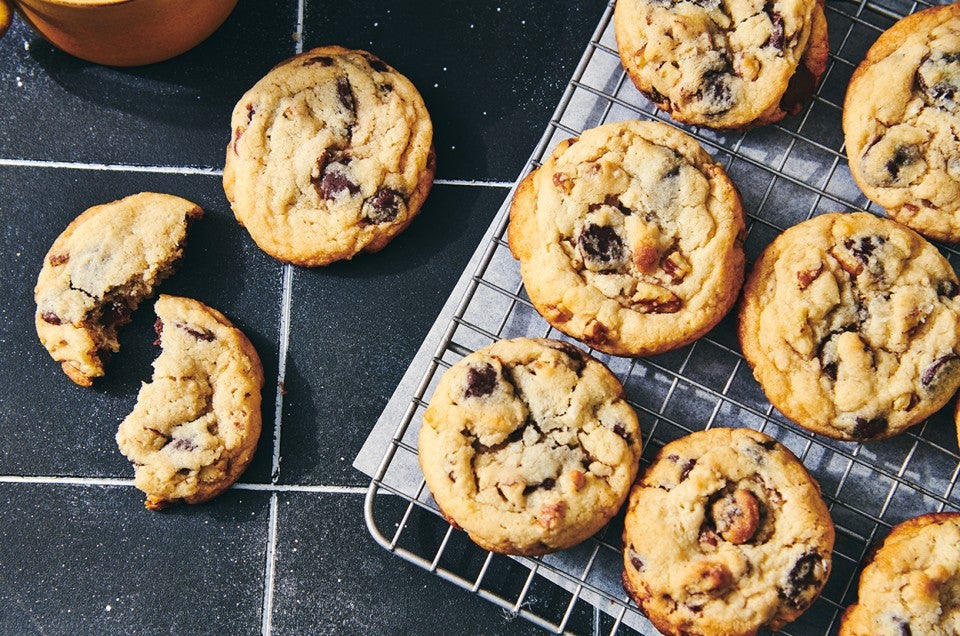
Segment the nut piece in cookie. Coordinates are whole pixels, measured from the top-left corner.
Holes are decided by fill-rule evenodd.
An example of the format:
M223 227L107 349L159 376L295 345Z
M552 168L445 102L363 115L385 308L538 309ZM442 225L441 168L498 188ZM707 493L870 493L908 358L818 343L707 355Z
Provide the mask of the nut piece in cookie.
M189 222L202 216L202 209L190 201L171 195L146 192L90 208L73 220L54 242L44 259L35 289L36 312L35 325L41 343L60 364L67 376L80 386L91 386L93 379L104 375L104 363L110 354L119 350L118 329L130 321L130 316L142 300L152 296L157 285L172 272L182 255Z
M960 623L960 512L929 513L904 521L893 528L882 544L874 549L871 557L860 575L857 602L847 608L842 617L839 632L840 636L900 636L904 634L956 634Z
M260 358L247 337L219 312L193 299L161 295L155 306L158 318L156 324L161 352L153 364L154 369L152 381L142 385L134 410L121 422L116 438L120 450L135 466L135 485L147 494L146 507L157 510L179 502L198 503L211 499L234 483L250 462L256 449L261 429L261 390L264 378Z
M226 150L223 185L236 217L262 250L280 260L302 266L321 266L365 252L377 252L413 221L431 188L435 171L432 124L421 95L407 78L369 52L328 46L310 50L280 63L240 98L231 117L232 136Z
M852 76L844 103L842 124L849 166L853 177L868 198L885 209L889 216L929 238L951 242L960 242L960 144L957 133L960 128L960 5L953 3L919 11L896 22L876 40Z
M553 327L605 353L624 356L654 355L688 344L714 327L733 306L743 281L745 217L738 191L723 170L693 138L674 127L658 122L624 121L586 130L577 138L561 142L546 162L520 182L510 208L509 247L519 262L525 288L536 308Z
M829 45L826 19L822 0L780 0L766 3L733 0L617 0L614 18L617 43L622 65L637 88L657 106L678 121L718 129L745 129L774 122L800 111L804 102L812 95L827 65Z
M864 213L835 213L821 215L788 229L771 243L758 258L745 285L738 332L744 355L771 403L789 418L813 432L842 440L861 441L889 438L926 419L945 405L960 386L960 301L957 278L950 264L935 247L917 233L893 221Z
M624 570L622 578L626 590L659 630L668 635L695 634L754 635L761 629L777 630L798 617L815 601L829 576L835 530L818 486L799 460L785 447L769 436L747 429L716 428L694 433L665 445L631 491L624 523Z
M558 340L520 338L500 341L465 357L444 373L425 413L419 435L419 461L427 484L442 514L483 548L506 554L537 555L572 547L599 531L619 510L636 475L641 449L640 431L636 415L623 396L622 385L604 365L575 346Z

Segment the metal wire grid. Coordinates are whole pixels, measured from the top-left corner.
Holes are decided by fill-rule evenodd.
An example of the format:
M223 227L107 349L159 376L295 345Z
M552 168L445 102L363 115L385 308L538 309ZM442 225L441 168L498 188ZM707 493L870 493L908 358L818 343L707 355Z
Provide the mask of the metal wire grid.
M816 437L790 422L768 403L740 353L733 318L729 316L707 336L682 349L651 358L631 360L591 352L618 376L641 420L645 446L640 469L669 441L713 425L750 427L773 436L792 450L819 482L837 529L832 575L818 601L783 633L836 633L840 614L855 598L860 566L868 550L898 522L928 512L960 509L956 431L947 410L894 439L862 445ZM386 549L550 631L584 633L657 633L620 587L622 516L582 546L537 559L506 557L481 550L441 518L417 467L416 435L422 414L442 373L460 358L503 337L540 336L570 340L547 325L526 297L517 266L504 239L511 191L494 222L495 229L465 294L423 375L367 492L366 513L370 533ZM750 262L784 229L823 211L860 210L882 213L859 192L847 168L839 119L849 77L877 36L897 19L930 4L897 0L855 3L830 1L826 7L831 47L830 63L815 97L802 114L779 124L744 133L722 133L686 127L726 169L741 191L748 214L747 254ZM673 122L640 95L621 70L612 29L613 1L604 14L526 171L532 170L559 141L602 123L634 118ZM959 254L954 248L937 245L954 265Z

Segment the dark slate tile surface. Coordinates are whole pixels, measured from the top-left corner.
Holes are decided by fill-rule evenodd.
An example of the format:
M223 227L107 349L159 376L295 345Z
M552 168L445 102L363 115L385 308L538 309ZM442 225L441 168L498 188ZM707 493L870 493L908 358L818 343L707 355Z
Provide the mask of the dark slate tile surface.
M191 52L156 65L121 70L82 62L53 49L18 19L0 43L0 259L5 276L0 277L0 380L13 389L0 393L0 537L0 633L55 634L259 633L264 623L278 633L540 633L523 619L506 620L500 609L381 549L363 526L363 491L369 479L350 467L353 459L512 183L535 147L607 1L480 4L242 0L220 31ZM33 324L33 287L48 246L72 218L88 207L146 189L177 194L200 203L207 214L192 227L184 262L159 291L196 297L222 311L248 334L265 362L264 431L257 454L238 487L207 504L155 513L144 509L129 466L113 442L117 425L132 407L155 358L152 301L144 303L121 334L121 350L108 364L108 376L86 390L71 383L38 343ZM233 104L270 68L301 48L331 43L370 49L407 74L421 89L435 124L439 178L418 221L379 254L315 270L285 267L261 252L234 219L223 193L220 175ZM494 567L489 585L514 592L521 573L512 562ZM281 439L279 472L273 476L276 434ZM574 629L590 631L580 611ZM281 421L274 421L278 396L282 400Z
M284 398L281 481L285 483L365 484L370 481L350 465L442 306L471 253L507 193L506 189L439 185L434 187L420 217L383 251L321 269L296 271L291 312L290 344Z
M47 485L0 484L0 502L5 512L0 518L0 535L4 536L3 567L0 576L0 634L187 634L214 633L251 634L260 631L269 509L267 493L228 491L217 504L175 509L158 514L144 509L138 492L130 488Z

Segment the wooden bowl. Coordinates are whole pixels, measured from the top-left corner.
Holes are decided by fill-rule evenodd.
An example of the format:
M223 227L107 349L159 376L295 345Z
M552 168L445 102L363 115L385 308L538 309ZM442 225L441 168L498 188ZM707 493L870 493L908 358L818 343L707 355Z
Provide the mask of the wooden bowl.
M20 14L35 30L56 47L79 58L101 64L117 66L134 66L158 62L175 56L197 45L209 36L223 23L239 0L12 0Z

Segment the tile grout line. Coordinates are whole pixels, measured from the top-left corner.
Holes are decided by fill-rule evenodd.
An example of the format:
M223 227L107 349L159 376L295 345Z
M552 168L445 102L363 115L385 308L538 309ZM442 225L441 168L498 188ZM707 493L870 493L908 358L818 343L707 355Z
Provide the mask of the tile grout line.
M129 164L110 164L23 159L0 159L0 166L9 167L56 168L66 169L111 171L185 175L222 176L223 171L219 168L192 166L148 166ZM492 180L448 179L434 179L434 185L487 187L494 188L513 188L513 182Z
M274 448L271 475L271 485L276 486L280 475L281 453L281 435L284 386L290 335L290 319L292 303L293 266L285 264L283 268L279 346L278 379L276 389L274 433ZM272 492L270 500L270 510L266 546L261 631L262 636L269 636L272 632L272 625L277 549L278 511L278 493ZM294 50L297 55L303 52L303 31L305 0L298 0L295 31L296 35Z
M0 484L53 485L78 486L89 486L134 487L134 480L126 478L94 477L78 477L47 475L0 475ZM232 490L278 493L288 492L299 493L360 495L367 492L368 486L348 486L326 485L296 484L251 483L237 483L232 486Z

